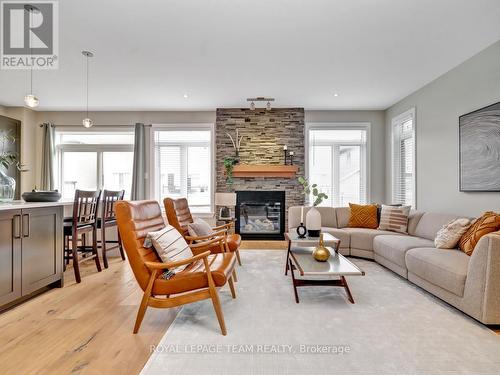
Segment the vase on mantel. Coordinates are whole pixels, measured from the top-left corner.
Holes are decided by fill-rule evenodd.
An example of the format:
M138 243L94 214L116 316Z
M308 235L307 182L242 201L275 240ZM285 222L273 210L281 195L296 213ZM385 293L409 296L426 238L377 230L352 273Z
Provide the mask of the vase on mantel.
M16 183L15 179L9 176L5 173L3 169L0 169L0 202L9 202L13 201L15 193Z
M309 209L309 210L306 215L306 227L308 232L308 236L311 237L319 237L321 232L321 215L318 209L314 206Z

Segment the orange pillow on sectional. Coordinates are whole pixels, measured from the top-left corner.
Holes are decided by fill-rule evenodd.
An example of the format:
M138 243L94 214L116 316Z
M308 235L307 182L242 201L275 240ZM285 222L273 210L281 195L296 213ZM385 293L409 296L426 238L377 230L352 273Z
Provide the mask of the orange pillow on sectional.
M374 229L378 228L377 211L377 205L360 205L349 203L350 209L350 217L348 227L363 228L367 228Z
M484 213L481 217L476 220L467 231L461 238L459 242L459 248L468 255L471 255L477 243L481 237L489 233L497 231L500 227L500 215L491 211L489 211Z

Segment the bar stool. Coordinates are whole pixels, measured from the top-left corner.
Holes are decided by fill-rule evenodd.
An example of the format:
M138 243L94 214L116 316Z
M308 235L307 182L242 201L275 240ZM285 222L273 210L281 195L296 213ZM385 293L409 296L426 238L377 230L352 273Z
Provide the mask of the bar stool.
M123 250L120 236L117 225L115 209L116 202L123 199L125 191L124 190L118 191L114 191L104 190L102 196L102 213L100 219L98 217L97 226L101 231L101 240L97 242L101 245L98 246L102 249L102 255L104 267L108 269L107 251L119 248L122 260L125 260L124 250ZM106 239L106 228L110 227L116 227L117 236L117 240L112 240ZM106 244L116 244L116 245L108 248Z
M64 256L65 264L69 264L72 259L76 282L80 284L81 280L79 264L84 261L94 259L98 272L102 272L97 249L97 214L101 191L90 191L76 190L73 207L73 213L71 221L64 221ZM92 245L87 247L86 240L86 236L90 233L92 237ZM81 258L78 257L81 253Z

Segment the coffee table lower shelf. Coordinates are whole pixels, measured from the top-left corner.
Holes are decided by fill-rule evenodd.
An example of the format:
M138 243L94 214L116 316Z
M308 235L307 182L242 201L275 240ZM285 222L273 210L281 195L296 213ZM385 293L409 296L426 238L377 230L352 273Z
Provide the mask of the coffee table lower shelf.
M303 279L299 279L295 278L294 271L298 269L293 265L291 258L289 261L289 268L291 272L292 279L296 303L299 303L299 299L298 294L297 287L310 286L323 286L344 287L348 299L353 305L355 302L351 293L346 279L344 276L340 276L340 279L330 280L321 280Z

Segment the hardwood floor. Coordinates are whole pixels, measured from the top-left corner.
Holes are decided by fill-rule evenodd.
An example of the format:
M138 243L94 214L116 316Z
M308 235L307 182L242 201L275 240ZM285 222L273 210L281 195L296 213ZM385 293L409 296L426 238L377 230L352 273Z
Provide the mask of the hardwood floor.
M128 264L119 258L110 258L110 268L98 274L92 261L82 266L82 284L75 284L72 268L68 269L65 274L65 287L61 289L53 289L26 302L0 315L0 373L8 375L29 374L138 374L150 356L150 346L158 343L177 314L178 309L148 309L139 334L133 336L132 331L139 303L142 295ZM280 249L286 246L286 242L245 242L243 248ZM495 327L495 332L500 333L500 327Z
M128 264L117 258L110 258L110 268L97 273L93 262L86 263L82 270L82 284L75 284L72 267L65 272L65 287L61 289L53 289L26 302L0 315L0 374L138 374L150 356L150 345L157 344L163 336L176 315L177 309L148 309L139 334L133 336L132 332L137 311L142 295Z

